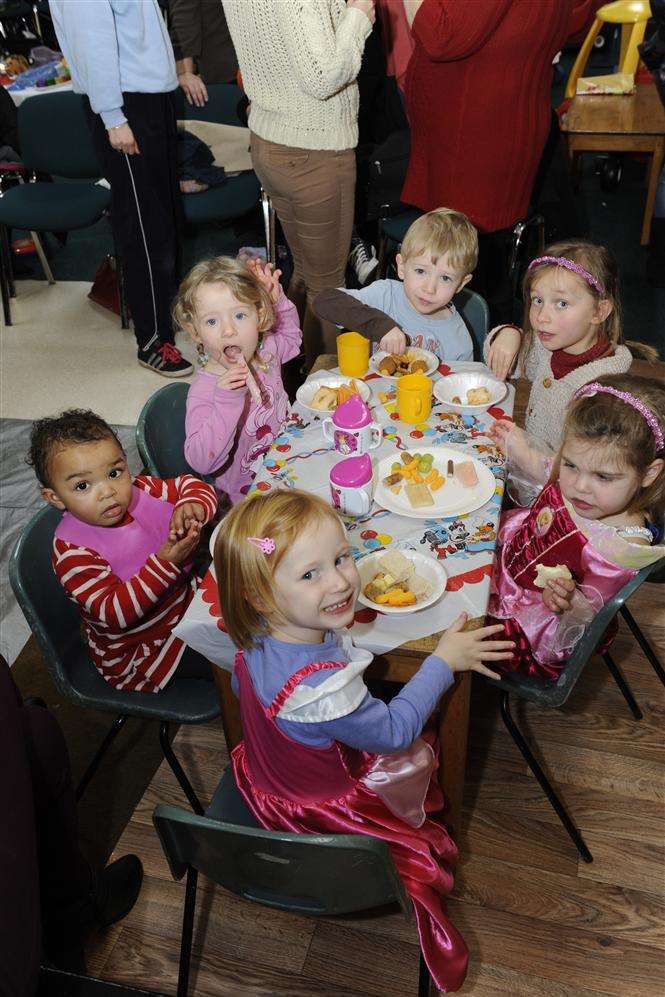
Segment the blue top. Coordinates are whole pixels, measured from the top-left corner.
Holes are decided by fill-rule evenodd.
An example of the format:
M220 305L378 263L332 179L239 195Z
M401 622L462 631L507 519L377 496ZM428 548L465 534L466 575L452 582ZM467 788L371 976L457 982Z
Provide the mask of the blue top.
M69 64L74 90L87 95L94 112L100 114L107 129L127 121L122 109L124 92L163 93L177 89L174 55L165 22L156 0L48 0L59 45Z
M277 718L276 722L282 731L297 742L316 747L325 747L335 740L355 748L377 753L395 753L413 744L444 692L454 683L453 673L447 664L436 655L429 655L412 678L388 704L367 692L359 707L348 715L334 720L306 723ZM264 638L259 646L244 652L246 664L257 696L264 706L268 707L289 678L307 664L322 661L347 661L337 635L329 633L321 644L299 644L284 642L271 637ZM334 673L336 669L322 669L305 678L300 685L317 687ZM233 687L237 695L237 684L234 674Z

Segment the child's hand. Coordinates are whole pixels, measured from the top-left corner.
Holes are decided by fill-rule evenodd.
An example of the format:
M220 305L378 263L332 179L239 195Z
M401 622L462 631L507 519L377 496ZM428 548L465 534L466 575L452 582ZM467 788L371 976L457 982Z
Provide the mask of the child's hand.
M379 342L379 348L387 353L400 355L405 352L407 345L407 340L405 334L399 327L396 326L385 334Z
M521 332L512 326L498 327L500 331L495 335L490 345L487 362L494 375L501 380L505 380L511 369L521 344Z
M190 525L187 532L183 538L178 540L167 539L157 552L157 556L174 564L179 565L188 559L198 546L200 540L201 530L200 522L196 521Z
M571 610L573 596L576 586L574 580L564 578L548 579L545 587L542 592L542 599L545 606L553 612L558 615Z
M243 361L235 363L232 367L226 369L218 379L216 384L221 388L228 390L238 390L247 387L248 367L243 357Z
M246 265L268 292L273 304L277 304L284 295L279 279L281 275L281 270L274 269L273 265L256 257L247 261Z
M174 509L169 526L169 539L173 541L183 537L193 523L197 523L203 526L205 519L205 510L202 504L197 502L186 502Z
M462 613L442 636L434 652L446 662L453 672L473 670L491 678L498 679L499 675L483 665L482 661L507 660L511 658L514 645L513 641L485 639L504 631L503 624L497 624L466 632L462 631L467 621L467 613Z
M505 419L500 419L491 424L486 434L506 455L508 438L513 431L518 433L522 432L511 420Z

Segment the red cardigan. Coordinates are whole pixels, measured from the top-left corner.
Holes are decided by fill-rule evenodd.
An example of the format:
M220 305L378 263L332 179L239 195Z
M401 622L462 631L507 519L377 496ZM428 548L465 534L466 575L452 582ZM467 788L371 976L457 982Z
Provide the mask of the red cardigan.
M535 176L550 126L552 60L568 36L581 30L598 5L597 0L424 0L411 26L416 45L406 75L406 104L411 127L411 158L401 200L429 211L443 205L463 211L481 231L494 231L511 226L527 212Z

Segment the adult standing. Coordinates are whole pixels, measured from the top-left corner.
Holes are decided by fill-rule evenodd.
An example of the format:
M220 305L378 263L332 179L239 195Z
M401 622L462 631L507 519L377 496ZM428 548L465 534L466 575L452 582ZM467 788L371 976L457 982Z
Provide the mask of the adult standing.
M204 106L207 101L206 83L210 84L235 82L238 64L225 16L220 0L169 0L170 37L173 43L178 81L190 103L199 106Z
M493 321L512 321L511 289L505 275L513 225L527 214L536 173L550 127L552 60L569 36L581 29L594 9L594 0L477 0L403 0L415 44L407 72L405 87L407 112L411 127L411 157L401 200L427 211L443 205L465 212L479 230L479 265L472 285L489 298Z
M85 95L85 106L97 154L111 189L111 221L116 242L124 264L128 300L138 346L138 363L168 378L190 374L194 367L175 349L170 310L176 286L177 214L179 206L176 155L176 121L173 94L177 86L174 56L164 20L156 0L129 3L125 0L48 0L58 41L70 67L74 90Z
M356 166L354 150L358 140L358 90L355 81L359 70L364 46L374 21L374 0L222 0L250 105L251 154L255 171L272 200L295 262L288 294L301 315L305 353L309 366L323 349L335 350L336 327L318 321L310 305L315 295L325 288L343 285L353 223Z

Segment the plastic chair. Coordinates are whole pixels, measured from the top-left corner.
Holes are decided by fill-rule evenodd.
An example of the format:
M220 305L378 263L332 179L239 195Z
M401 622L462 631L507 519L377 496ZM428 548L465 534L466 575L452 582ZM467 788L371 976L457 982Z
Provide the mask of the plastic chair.
M582 74L597 37L605 23L620 24L622 28L618 72L635 76L640 57L638 47L644 37L647 23L651 15L649 0L616 0L599 8L596 12L595 19L571 69L565 91L564 99L569 100L575 96L577 81Z
M153 822L174 879L179 880L187 873L182 929L177 997L187 997L198 877L199 872L234 894L269 907L308 915L331 916L366 910L397 902L406 916L411 918L411 904L393 862L387 842L364 835L305 835L261 829L237 789L230 765L226 770L204 817L198 817L171 806L159 805L153 814ZM430 984L430 974L420 954L418 997L428 997Z
M607 628L619 611L623 611L625 602L642 583L665 568L665 558L639 571L597 614L577 645L556 682L514 673L506 675L499 681L489 680L502 690L501 711L503 722L530 769L536 778L583 860L589 864L593 858L585 842L511 715L510 708L510 694L514 693L521 698L548 708L559 708L566 702L589 659L595 652ZM641 720L643 715L624 676L607 650L602 654L602 658L625 699L635 720ZM663 680L661 664L648 658L659 677Z
M28 98L18 108L18 122L23 164L29 171L46 173L78 182L58 183L36 182L19 184L6 190L0 200L0 238L3 248L0 252L0 284L4 286L3 299L14 296L10 254L8 250L8 230L14 228L40 232L49 231L64 232L89 227L103 215L110 202L110 190L93 182L102 175L85 119L81 96L70 91ZM5 319L11 325L11 315L7 306ZM49 268L47 275L50 284L55 282Z
M53 537L62 513L49 505L39 511L27 524L13 550L9 566L9 577L14 594L41 649L46 666L59 693L83 707L117 714L116 720L98 749L76 790L76 800L81 798L104 755L129 716L160 720L160 742L164 756L194 811L200 814L204 811L169 742L169 724L204 724L221 716L214 681L174 677L165 690L154 694L117 691L103 679L91 660L82 637L79 612L57 579L51 561Z
M193 474L199 476L189 465L184 457L186 401L189 387L188 383L169 383L154 393L145 403L139 417L136 429L136 440L139 453L149 474L162 478L170 478L185 474Z

